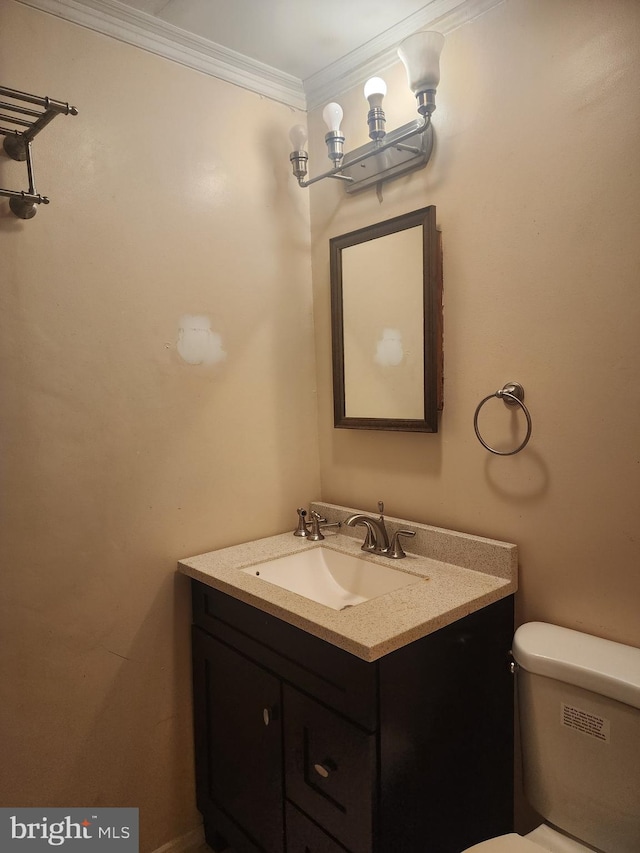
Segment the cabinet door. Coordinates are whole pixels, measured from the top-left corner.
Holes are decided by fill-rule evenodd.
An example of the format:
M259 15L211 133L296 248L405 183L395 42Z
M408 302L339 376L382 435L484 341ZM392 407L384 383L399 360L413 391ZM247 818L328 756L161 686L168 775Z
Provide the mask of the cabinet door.
M486 839L513 831L513 678L510 673L508 653L513 635L512 599L503 599L383 658L380 667L380 764L381 768L379 842L381 851L457 853Z
M204 815L215 813L217 807L239 825L247 835L267 853L281 853L284 847L281 697L281 683L266 671L222 643L194 628L193 633L196 766L198 785L198 806Z

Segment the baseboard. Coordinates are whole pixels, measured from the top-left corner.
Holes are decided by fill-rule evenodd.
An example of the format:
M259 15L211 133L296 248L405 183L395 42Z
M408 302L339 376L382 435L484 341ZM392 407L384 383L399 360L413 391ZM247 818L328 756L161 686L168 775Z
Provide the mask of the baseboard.
M186 853L197 848L203 844L205 840L204 833L204 827L201 825L183 835L170 841L154 851L152 853Z

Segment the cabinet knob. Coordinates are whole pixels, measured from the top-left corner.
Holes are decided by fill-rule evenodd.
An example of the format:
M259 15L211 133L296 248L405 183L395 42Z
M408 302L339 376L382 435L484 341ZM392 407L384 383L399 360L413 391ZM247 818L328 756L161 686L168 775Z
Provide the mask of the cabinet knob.
M272 721L276 719L276 714L274 708L269 706L264 707L262 714L264 725L269 726Z
M320 763L316 763L313 765L316 772L323 778L328 778L331 772L337 770L336 764L330 759L326 759Z

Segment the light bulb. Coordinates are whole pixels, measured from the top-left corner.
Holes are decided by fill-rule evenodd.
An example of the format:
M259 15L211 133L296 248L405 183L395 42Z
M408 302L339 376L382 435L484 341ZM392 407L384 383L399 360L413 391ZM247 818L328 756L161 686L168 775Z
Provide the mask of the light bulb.
M307 140L307 132L305 127L299 124L294 126L290 129L289 136L294 151L299 151L303 150Z
M340 126L343 116L343 111L340 105L334 102L331 102L325 106L322 115L325 122L330 132L340 133Z
M374 109L376 107L381 107L383 99L387 93L387 87L385 81L379 77L372 77L365 83L364 90L364 96L369 103L370 109Z
M293 173L299 182L300 186L304 186L304 180L307 174L308 153L304 149L307 138L307 129L303 126L299 124L292 126L288 134L293 148L289 158L292 165Z
M398 54L406 69L409 85L414 94L435 90L440 80L439 59L444 43L444 36L440 33L432 31L420 31L410 36L402 41L398 49Z

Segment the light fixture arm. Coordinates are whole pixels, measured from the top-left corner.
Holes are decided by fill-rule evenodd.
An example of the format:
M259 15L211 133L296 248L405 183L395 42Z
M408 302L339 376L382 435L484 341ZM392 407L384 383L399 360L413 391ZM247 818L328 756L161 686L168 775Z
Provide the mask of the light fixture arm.
M420 118L417 123L413 122L406 126L406 131L403 127L399 136L394 136L385 142L376 141L365 146L363 152L352 157L348 156L348 161L311 179L306 180L301 177L297 178L300 187L307 187L326 178L336 178L353 184L356 178L342 174L342 172L368 160L391 149L395 149L422 156L423 150L414 146L402 145L404 141L416 136L424 134L431 126L430 114Z

